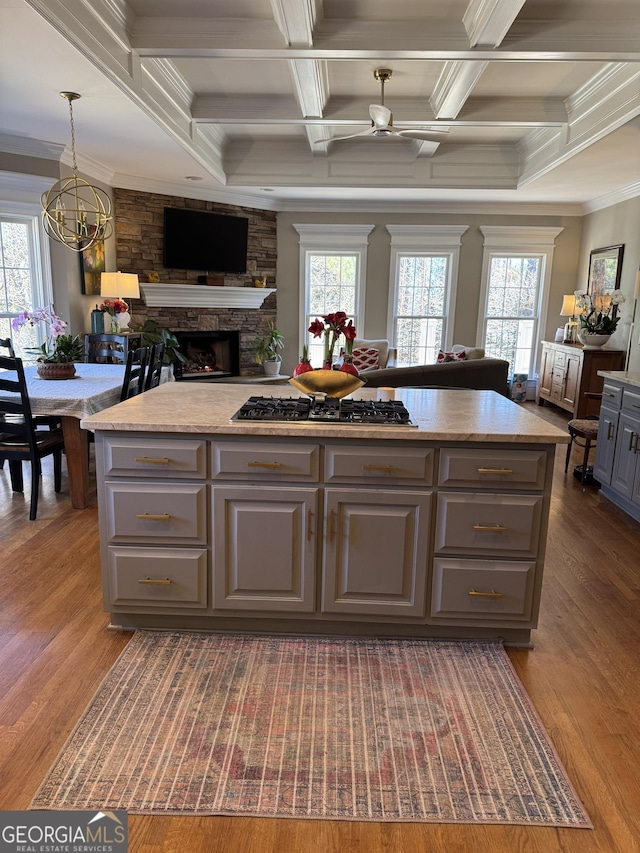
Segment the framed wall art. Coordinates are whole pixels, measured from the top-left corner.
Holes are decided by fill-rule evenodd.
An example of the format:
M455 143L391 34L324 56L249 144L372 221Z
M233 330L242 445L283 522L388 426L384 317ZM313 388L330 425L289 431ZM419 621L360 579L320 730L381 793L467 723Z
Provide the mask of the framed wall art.
M87 248L83 248L79 254L81 279L81 293L88 295L100 295L101 283L101 274L106 271L105 264L105 247L104 240L99 239Z
M620 287L620 283L624 248L624 243L592 250L590 255L587 291L592 296L592 302L598 310L603 310L611 294Z

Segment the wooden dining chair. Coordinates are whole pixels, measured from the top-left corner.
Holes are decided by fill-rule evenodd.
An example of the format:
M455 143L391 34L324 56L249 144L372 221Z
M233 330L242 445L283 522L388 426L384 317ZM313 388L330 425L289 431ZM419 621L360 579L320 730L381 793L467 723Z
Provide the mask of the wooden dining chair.
M16 396L8 400L0 396L0 458L8 459L12 491L23 492L23 479L22 464L25 460L31 463L31 487L30 520L36 520L41 473L41 459L49 455L53 456L55 492L61 492L62 453L64 446L62 429L37 430L32 414L22 360L18 358L0 356L0 391L12 393Z
M118 335L105 333L103 334L91 334L85 335L85 363L106 363L125 364L127 355L126 348L123 337Z
M145 347L140 347L134 350L130 350L127 356L123 383L120 400L121 402L139 394L144 391L145 373L149 357L149 348Z
M160 384L165 350L165 345L162 343L152 345L150 352L146 375L144 383L144 391L156 387Z

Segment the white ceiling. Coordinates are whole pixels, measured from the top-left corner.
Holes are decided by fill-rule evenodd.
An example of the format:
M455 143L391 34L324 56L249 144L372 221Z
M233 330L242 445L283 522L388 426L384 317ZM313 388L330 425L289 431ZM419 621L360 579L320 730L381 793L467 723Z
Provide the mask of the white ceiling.
M634 0L375 0L42 0L0 0L0 151L48 157L70 162L69 106L57 94L69 89L83 96L73 104L79 168L112 185L280 209L361 209L383 205L385 209L414 210L500 202L584 212L640 194L640 2ZM440 144L392 137L318 143L322 138L355 133L370 128L369 103L380 104L381 92L372 72L381 66L394 72L385 89L385 103L393 112L395 129L448 127L448 138Z

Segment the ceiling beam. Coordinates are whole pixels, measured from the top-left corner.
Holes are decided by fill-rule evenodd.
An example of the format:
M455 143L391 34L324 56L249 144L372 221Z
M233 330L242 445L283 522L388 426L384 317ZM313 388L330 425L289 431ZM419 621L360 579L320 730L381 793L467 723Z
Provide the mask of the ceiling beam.
M494 47L500 44L511 27L526 0L471 0L463 16L463 23L472 47L482 45Z

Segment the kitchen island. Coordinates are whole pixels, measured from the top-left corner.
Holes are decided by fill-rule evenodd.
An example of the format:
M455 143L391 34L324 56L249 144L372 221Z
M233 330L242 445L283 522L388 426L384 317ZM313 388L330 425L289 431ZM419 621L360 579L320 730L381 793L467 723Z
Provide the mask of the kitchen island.
M113 627L399 636L501 638L512 644L527 645L537 621L543 572L555 445L568 442L568 435L493 391L397 388L396 396L409 410L413 426L300 422L237 422L229 420L250 396L245 384L166 384L83 420L82 427L95 431L104 604ZM299 391L289 386L270 390L270 396L300 397ZM375 401L377 390L364 387L352 398Z

